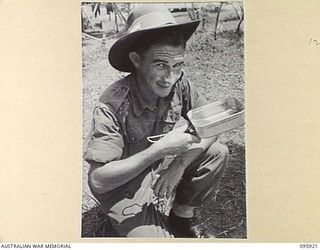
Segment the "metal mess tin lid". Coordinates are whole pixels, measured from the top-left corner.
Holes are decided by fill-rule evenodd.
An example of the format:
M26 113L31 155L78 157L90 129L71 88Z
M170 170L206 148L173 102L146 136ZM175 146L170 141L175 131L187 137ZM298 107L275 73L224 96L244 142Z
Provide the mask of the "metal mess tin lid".
M187 113L188 118L191 123L196 131L197 135L202 138L209 138L214 136L241 126L245 123L245 117L244 115L245 111L241 103L237 99L233 97L222 99L195 109L191 110Z

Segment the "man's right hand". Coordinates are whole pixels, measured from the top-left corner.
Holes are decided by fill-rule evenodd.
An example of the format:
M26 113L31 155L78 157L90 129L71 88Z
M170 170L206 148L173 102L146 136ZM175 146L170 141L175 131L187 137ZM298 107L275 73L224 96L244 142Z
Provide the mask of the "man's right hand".
M165 155L178 155L188 150L190 146L194 143L198 143L202 140L201 139L193 135L183 132L187 129L183 127L171 131L153 145L155 147L159 150L159 152Z

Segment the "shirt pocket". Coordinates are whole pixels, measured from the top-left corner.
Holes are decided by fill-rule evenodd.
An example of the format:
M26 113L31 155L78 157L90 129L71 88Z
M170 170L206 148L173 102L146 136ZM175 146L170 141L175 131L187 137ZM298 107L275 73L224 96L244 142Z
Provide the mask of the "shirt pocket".
M143 140L147 138L148 135L149 137L150 131L151 130L147 125L149 124L143 123L138 123L134 124L129 125L126 130L127 132L127 138L129 143L139 143Z
M154 120L149 120L143 117L137 117L133 116L127 120L126 127L126 135L128 146L129 155L132 155L141 151L145 149L149 146L150 143L148 142L147 137L151 134L154 124Z

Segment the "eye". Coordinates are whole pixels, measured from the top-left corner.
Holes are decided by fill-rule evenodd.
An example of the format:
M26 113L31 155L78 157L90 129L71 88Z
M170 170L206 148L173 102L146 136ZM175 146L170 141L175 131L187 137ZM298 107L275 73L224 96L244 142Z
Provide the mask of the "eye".
M176 64L172 67L174 68L178 68L181 67L184 63L185 62L181 62Z
M165 64L163 63L159 63L155 65L159 68L164 68L165 66Z

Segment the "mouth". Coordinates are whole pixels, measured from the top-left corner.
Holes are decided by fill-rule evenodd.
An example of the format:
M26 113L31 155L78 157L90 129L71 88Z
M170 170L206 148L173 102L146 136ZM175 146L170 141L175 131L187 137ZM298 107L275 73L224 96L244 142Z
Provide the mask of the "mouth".
M172 88L173 84L166 82L158 82L158 85L162 88L167 88L165 89L169 88Z

